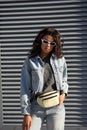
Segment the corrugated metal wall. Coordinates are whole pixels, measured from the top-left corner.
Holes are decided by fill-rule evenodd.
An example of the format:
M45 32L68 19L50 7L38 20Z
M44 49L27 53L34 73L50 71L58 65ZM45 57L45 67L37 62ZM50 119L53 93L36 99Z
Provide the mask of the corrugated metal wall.
M87 127L87 0L49 0L36 1L20 0L0 0L0 30L1 36L0 34L1 47L0 45L1 55L0 59L1 63L1 92L0 96L2 96L2 102L0 103L2 110L0 114L2 114L2 123L1 123L3 126L8 125L20 125L22 120L22 116L20 110L20 75L21 67L28 52L32 45L32 43L38 31L44 27L49 26L53 26L60 31L64 38L65 43L64 46L64 53L67 61L68 67L68 81L70 86L69 91L68 97L65 102L66 108L66 128L71 127L71 129L80 128L78 129L83 129L83 127Z

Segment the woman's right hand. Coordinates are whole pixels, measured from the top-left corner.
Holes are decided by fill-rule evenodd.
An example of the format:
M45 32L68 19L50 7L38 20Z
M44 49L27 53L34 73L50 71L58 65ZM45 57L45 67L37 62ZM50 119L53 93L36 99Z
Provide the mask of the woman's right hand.
M24 117L22 125L22 130L29 130L32 122L31 116L29 115L24 115Z

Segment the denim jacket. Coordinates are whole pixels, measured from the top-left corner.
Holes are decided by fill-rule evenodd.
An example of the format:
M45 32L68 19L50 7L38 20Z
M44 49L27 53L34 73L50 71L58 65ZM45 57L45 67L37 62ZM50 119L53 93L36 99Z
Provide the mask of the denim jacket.
M43 82L44 68L44 64L42 60L39 56L36 56L32 58L27 57L23 65L21 73L21 90L20 88L21 94L21 108L22 112L25 116L25 114L30 114L30 105L31 91L35 92L33 93L42 92L43 86ZM62 93L66 93L67 95L68 91L67 76L67 67L66 62L64 57L60 58L58 58L53 55L52 55L50 59L50 63L53 69L55 79L57 90L62 91Z

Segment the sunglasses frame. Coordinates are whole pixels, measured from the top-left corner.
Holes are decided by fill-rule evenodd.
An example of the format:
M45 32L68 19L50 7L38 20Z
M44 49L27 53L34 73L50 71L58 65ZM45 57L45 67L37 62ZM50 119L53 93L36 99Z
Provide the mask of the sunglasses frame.
M56 46L56 43L54 42L49 42L49 41L45 39L41 39L42 43L49 44L53 46Z

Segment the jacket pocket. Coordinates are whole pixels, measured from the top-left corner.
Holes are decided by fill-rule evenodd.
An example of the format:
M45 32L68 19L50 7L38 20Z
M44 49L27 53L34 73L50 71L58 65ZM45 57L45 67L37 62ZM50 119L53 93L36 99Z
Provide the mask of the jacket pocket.
M40 83L42 75L42 71L41 73L42 69L34 69L36 70L32 70L31 75L32 73L32 87L33 91L37 91L38 89L38 87Z

